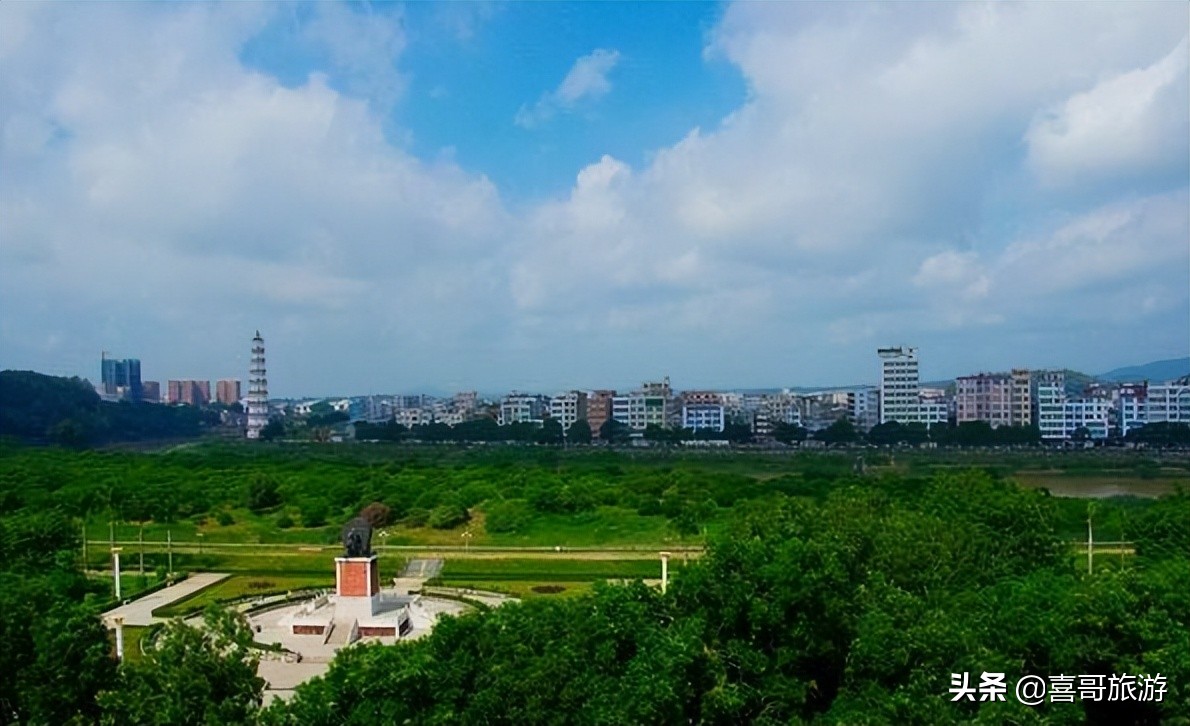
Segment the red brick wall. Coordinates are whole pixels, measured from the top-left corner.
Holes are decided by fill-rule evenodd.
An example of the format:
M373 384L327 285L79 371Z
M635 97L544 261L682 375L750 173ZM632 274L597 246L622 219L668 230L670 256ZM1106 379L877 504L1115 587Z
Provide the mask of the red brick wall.
M352 562L338 562L339 572L339 589L338 594L342 596L371 596L379 591L378 567L375 561L368 561Z
M320 625L306 625L294 624L292 627L293 634L298 635L322 635L324 632L324 626Z
M366 626L359 626L358 631L360 637L374 637L387 636L391 637L396 635L396 627Z

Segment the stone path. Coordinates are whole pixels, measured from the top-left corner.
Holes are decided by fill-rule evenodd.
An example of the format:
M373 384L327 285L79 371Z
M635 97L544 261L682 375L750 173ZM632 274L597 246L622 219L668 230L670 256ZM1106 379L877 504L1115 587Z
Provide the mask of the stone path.
M134 626L147 626L157 622L164 622L166 618L159 618L152 615L153 610L176 601L216 583L228 577L227 573L196 573L181 582L122 605L103 614L104 622L112 628L111 619L116 616L123 616L125 625Z

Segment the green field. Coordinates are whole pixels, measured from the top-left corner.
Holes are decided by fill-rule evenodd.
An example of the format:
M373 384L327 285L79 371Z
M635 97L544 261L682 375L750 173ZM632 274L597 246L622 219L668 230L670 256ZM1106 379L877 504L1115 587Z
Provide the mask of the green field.
M284 593L295 590L319 587L334 588L334 578L333 573L321 576L281 575L235 575L212 585L188 597L157 609L152 613L158 617L183 617L200 612L209 604L230 602L243 599Z

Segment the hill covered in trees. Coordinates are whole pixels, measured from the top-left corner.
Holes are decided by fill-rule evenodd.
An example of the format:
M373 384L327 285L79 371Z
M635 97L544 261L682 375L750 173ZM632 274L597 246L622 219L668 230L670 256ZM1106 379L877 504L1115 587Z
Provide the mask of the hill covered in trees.
M158 404L102 401L90 383L82 379L49 376L31 371L0 370L0 435L38 443L54 443L76 447L123 441L135 441L198 436L204 423L202 412L190 407L172 407Z

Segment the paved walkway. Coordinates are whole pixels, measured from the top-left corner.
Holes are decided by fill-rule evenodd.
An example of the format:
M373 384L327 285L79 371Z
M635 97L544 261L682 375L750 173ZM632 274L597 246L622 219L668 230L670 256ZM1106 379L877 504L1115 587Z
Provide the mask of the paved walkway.
M181 582L120 606L103 614L104 621L110 625L110 618L123 615L125 624L131 626L147 626L157 622L165 622L165 618L152 617L152 611L205 588L229 576L225 573L196 573Z

